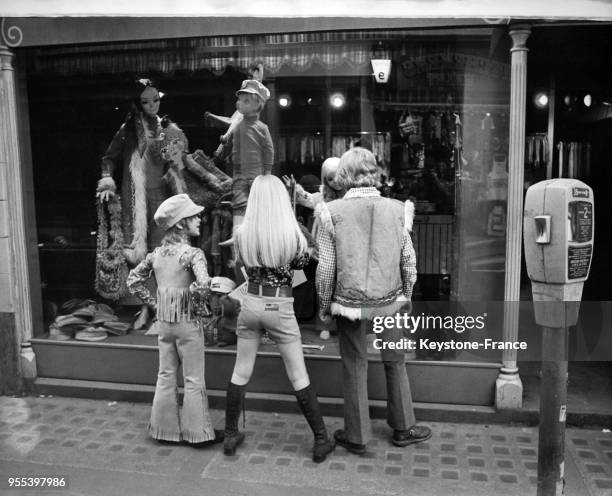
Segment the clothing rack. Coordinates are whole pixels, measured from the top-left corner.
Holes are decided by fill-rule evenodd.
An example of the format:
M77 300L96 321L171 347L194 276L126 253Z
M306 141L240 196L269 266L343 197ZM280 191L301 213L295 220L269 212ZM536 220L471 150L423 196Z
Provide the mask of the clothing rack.
M548 177L548 171L551 167L551 161L552 157L549 156L549 148L548 133L530 133L526 136L525 149L525 165L534 170L546 168Z
M589 142L559 141L556 146L558 155L558 177L575 178L582 178L590 176L591 146Z
M274 145L279 162L306 165L320 164L326 159L328 154L325 148L325 133L317 132L310 133L299 133L287 135L282 135L276 138ZM333 132L331 139L331 156L339 157L346 151L359 143L371 149L379 163L383 166L387 166L391 160L391 133L382 131L348 131L344 132Z
M383 132L361 131L362 132L345 133L336 133L332 136L331 151L332 156L340 157L345 152L354 146L358 143L365 147L370 148L379 164L385 168L391 163L391 144L392 140L390 132Z

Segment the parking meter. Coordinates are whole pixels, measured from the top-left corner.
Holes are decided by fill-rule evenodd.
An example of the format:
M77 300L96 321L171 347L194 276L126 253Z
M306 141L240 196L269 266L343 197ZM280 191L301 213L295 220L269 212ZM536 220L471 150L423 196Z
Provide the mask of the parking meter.
M581 181L570 179L554 179L540 182L528 188L525 200L523 230L526 262L528 274L532 282L532 290L536 323L542 327L542 358L540 379L540 407L537 496L560 496L564 494L564 456L568 369L567 354L568 328L576 324L583 285L588 276L593 252L594 230L594 201L592 189Z
M592 189L580 181L572 179L554 179L536 183L528 189L525 200L523 233L527 271L532 283L532 290L537 324L552 327L562 327L576 325L579 304L565 304L566 311L559 313L559 305L549 304L545 302L579 302L582 295L583 283L588 277L593 252L594 230L594 201Z

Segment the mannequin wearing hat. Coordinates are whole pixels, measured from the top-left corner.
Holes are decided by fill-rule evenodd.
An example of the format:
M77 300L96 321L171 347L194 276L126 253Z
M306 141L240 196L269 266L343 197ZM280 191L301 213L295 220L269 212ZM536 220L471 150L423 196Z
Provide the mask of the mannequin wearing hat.
M134 82L134 97L131 103L131 109L123 123L112 139L101 160L102 176L97 185L97 196L101 202L110 202L118 190L113 175L119 175L121 208L122 214L121 220L123 235L126 246L123 253L129 265L134 266L144 259L148 249L159 245L164 232L153 222L153 215L158 207L169 195L168 189L162 178L164 171L164 164L159 152L159 139L161 131L161 119L157 116L162 95L150 79L141 79ZM144 329L149 317L149 308L143 304L139 316L134 324L135 329ZM129 296L119 301L125 305L142 304L139 300Z
M236 127L243 120L243 116L237 109L230 117L220 116L207 111L204 115L207 124L223 128L227 131L220 137L220 144L214 154L215 160L226 160L231 153L231 141L232 135ZM248 70L248 78L262 82L264 78L264 71L263 64L259 63L251 66Z
M179 194L166 199L155 212L154 220L165 233L160 246L154 249L130 272L127 283L128 289L156 309L157 317L156 328L158 336L159 358L159 369L149 425L149 433L155 440L171 442L185 442L196 445L222 441L222 433L213 429L209 413L205 384L204 351L204 340L200 320L210 318L211 314L207 301L210 279L203 250L190 246L189 239L200 234L200 215L204 208L195 204L186 194ZM179 363L182 367L184 382L184 397L182 407L178 405L177 376ZM152 295L144 282L153 275L157 283L156 296Z
M267 125L259 120L259 115L270 96L269 90L259 81L255 79L243 81L241 87L236 93L237 100L236 107L242 118L231 132L232 146L233 182L232 190L233 194L234 228L242 222L251 185L254 179L259 175L271 173L274 157L274 151L272 139Z

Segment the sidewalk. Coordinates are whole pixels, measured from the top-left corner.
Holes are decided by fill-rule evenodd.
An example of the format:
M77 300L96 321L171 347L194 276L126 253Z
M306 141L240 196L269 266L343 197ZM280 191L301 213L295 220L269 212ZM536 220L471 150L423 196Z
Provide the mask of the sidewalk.
M322 464L316 465L310 461L311 433L300 415L247 411L245 443L234 457L224 457L220 444L203 449L157 444L146 435L150 405L146 404L56 397L0 397L0 495L165 495L272 495L378 495L451 496L536 495L537 427L426 422L433 429L433 437L427 442L407 448L395 448L388 440L390 432L384 421L374 420L374 437L363 457L350 454L340 447ZM612 435L608 431L568 428L566 436L566 494L574 496L612 496ZM7 477L49 475L67 477L69 489L41 490L7 489ZM326 417L330 431L342 427L342 418ZM213 420L218 427L223 424L223 411L212 410Z

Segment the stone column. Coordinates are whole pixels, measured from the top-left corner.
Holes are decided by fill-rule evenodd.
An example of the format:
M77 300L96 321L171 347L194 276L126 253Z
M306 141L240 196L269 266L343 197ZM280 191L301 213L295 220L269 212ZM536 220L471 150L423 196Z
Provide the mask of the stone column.
M505 283L503 334L503 341L514 341L518 339L522 237L525 131L527 76L527 51L526 42L531 32L529 25L516 25L510 27L509 31L513 44L511 51L511 81L509 139L509 167L506 240ZM502 355L502 366L496 382L496 407L500 409L521 408L523 388L518 372L516 350L505 350Z
M6 19L2 19L1 26L0 53L0 173L5 177L5 201L0 200L0 229L6 237L6 243L0 243L0 254L7 256L9 261L7 278L2 278L0 272L0 299L1 311L14 313L17 344L20 348L20 371L22 379L33 380L36 376L36 363L30 340L33 333L33 325L28 270L26 224L23 189L22 170L17 114L15 78L12 62L15 53L9 48L21 44L21 32L17 26L6 27Z

